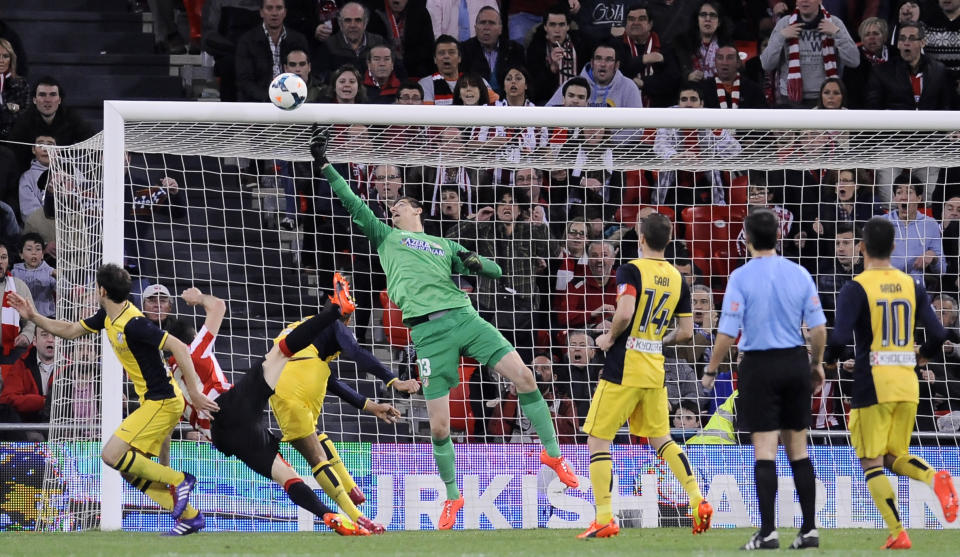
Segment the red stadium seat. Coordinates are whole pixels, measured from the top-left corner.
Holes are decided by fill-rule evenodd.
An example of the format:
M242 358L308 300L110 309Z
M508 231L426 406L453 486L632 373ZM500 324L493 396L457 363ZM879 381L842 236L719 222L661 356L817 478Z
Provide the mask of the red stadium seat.
M380 291L380 300L383 311L382 322L387 339L394 348L405 348L411 344L409 329L404 326L402 322L403 319L401 310L389 298L386 290Z
M730 191L730 205L743 206L747 205L749 176L745 174L736 178L731 182Z
M473 435L475 428L475 419L470 404L469 385L469 381L473 374L478 369L478 365L470 365L461 360L462 364L459 368L460 384L450 391L449 405L451 418L450 425L451 429L465 432L469 435Z
M692 258L699 268L711 275L711 284L724 281L734 267L734 261L738 258L735 244L742 227L742 222L747 210L745 206L716 205L691 207L684 209L681 216L683 221L687 223L685 236Z

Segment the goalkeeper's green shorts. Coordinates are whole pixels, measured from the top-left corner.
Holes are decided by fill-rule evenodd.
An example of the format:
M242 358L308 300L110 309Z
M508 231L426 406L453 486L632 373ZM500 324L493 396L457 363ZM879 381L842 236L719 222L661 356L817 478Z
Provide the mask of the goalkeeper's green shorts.
M423 394L427 400L441 398L460 383L460 355L473 358L486 366L493 366L515 349L494 326L481 318L473 307L450 309L442 315L431 320L420 321L411 328L411 337L417 353L417 362L423 387Z

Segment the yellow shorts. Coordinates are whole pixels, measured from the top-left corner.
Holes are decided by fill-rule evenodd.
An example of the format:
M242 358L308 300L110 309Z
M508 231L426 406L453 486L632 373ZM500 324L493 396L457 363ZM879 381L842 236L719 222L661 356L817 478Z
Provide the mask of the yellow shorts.
M887 454L898 456L907 454L914 425L918 404L917 402L886 402L865 407L852 409L850 413L850 424L851 440L858 458L876 458Z
M601 379L593 397L582 431L595 437L606 440L612 440L621 426L628 421L630 434L651 438L661 437L669 434L669 406L665 387L651 388L630 387L609 382Z
M144 400L139 407L124 420L114 434L137 450L151 456L159 455L163 443L169 436L179 421L185 405L183 396L176 397L162 400Z
M317 426L326 392L330 369L326 362L317 358L291 360L286 364L275 389L275 394L268 400L283 434L282 440L286 442L294 441L316 434Z

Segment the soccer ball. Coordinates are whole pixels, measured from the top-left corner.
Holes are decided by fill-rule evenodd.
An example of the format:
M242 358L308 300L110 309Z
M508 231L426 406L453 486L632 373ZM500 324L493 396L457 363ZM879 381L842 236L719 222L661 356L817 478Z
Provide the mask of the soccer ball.
M307 97L307 86L303 79L293 73L284 73L277 76L271 83L269 87L268 94L273 104L278 107L285 110L292 110L298 107L304 103Z

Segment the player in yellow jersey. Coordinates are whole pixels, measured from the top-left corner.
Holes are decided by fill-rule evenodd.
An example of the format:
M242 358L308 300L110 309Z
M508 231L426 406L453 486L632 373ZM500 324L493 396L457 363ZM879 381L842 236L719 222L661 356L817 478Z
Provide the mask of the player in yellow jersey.
M690 304L690 291L678 270L664 259L664 250L671 239L672 223L663 215L656 213L645 218L639 240L643 257L624 264L617 271L618 295L616 308L610 330L596 338L597 346L606 352L606 362L583 427L591 454L590 476L595 498L597 517L579 538L610 537L619 534L619 527L612 516L611 493L612 464L610 445L620 427L628 420L631 434L647 437L660 458L665 460L688 494L693 515L693 534L702 533L709 528L713 510L701 493L689 461L669 433L669 407L664 381L664 364L663 347L690 339L693 334L693 319ZM678 317L678 327L668 334L664 334L673 317Z
M864 258L865 270L843 286L838 296L836 318L827 353L827 361L834 362L845 345L855 340L854 382L850 423L851 441L865 473L867 485L875 504L889 528L890 535L883 549L908 549L912 545L900 519L895 492L883 471L884 467L901 476L906 476L927 484L934 490L941 504L945 519L949 522L956 520L958 505L957 494L948 470L935 471L922 457L911 455L908 451L919 399L914 332L917 320L926 328L927 342L918 349L922 358L932 357L938 352L947 335L933 311L923 284L891 266L890 257L894 247L895 232L892 222L882 217L874 217L865 224L860 245Z
M32 303L13 293L9 297L11 305L26 319L61 338L71 339L105 330L108 340L134 386L140 400L140 406L125 419L102 449L101 456L104 463L120 472L125 479L171 513L178 521L170 535L183 535L198 531L204 527L203 515L189 504L189 496L197 480L190 474L178 471L152 460L178 422L184 407L184 396L164 365L161 349L172 352L184 374L185 385L196 409L203 412L216 412L219 406L201 392L201 383L196 373L186 345L168 334L147 319L128 299L132 282L127 271L115 264L103 264L97 271L96 284L101 309L93 316L78 322L68 322L45 317L37 313Z
M356 507L365 501L365 497L345 467L333 443L324 432L318 436L316 428L328 387L333 393L354 406L387 421L395 421L399 414L391 405L374 401L360 395L332 376L329 364L341 355L355 362L360 373L370 372L398 391L412 393L419 390L419 383L413 379L401 381L370 352L360 347L355 337L348 327L351 312L344 312L340 320L325 328L312 344L292 355L277 383L274 395L270 397L270 405L283 434L283 441L291 443L310 465L313 474L321 485L351 519L373 533L385 532L383 526L372 522L362 515ZM287 326L274 340L279 344L300 322ZM335 285L347 283L339 272L334 277Z

